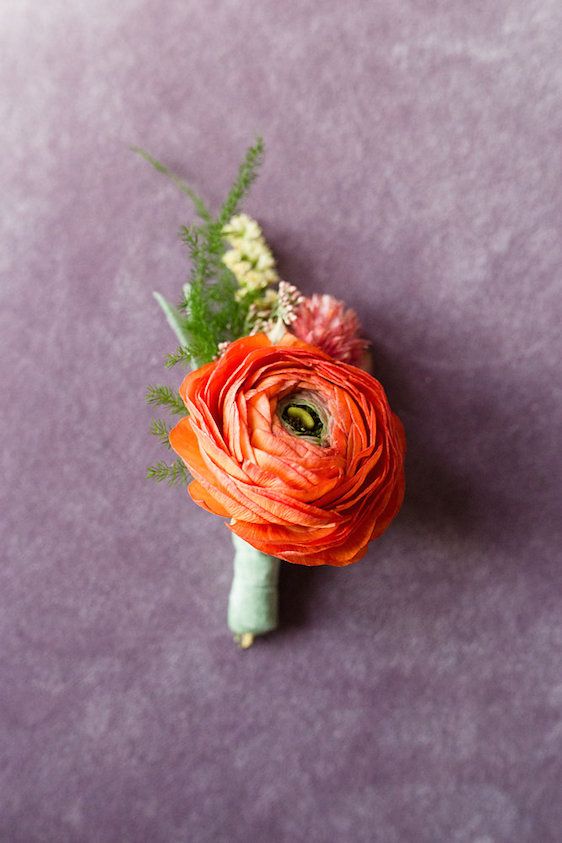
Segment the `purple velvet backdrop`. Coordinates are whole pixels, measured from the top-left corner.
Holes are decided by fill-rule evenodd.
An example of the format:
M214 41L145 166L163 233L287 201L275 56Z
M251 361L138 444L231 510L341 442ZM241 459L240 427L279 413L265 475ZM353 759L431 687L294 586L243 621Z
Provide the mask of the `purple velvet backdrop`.
M561 837L560 518L559 268L562 7L558 0L396 0L337 2L102 0L20 0L1 4L2 138L2 473L0 836L1 843L196 843L225 841L550 843ZM145 465L160 455L147 433L146 384L180 379L160 364L175 342L150 294L156 287L173 299L186 275L186 257L175 231L193 217L184 197L127 149L137 142L170 164L215 204L223 197L243 152L259 131L267 141L266 165L247 208L263 223L285 277L307 291L328 290L356 307L374 343L376 370L409 434L408 495L402 515L362 562L346 570L283 568L282 630L243 654L234 649L224 624L231 551L225 526L192 505L183 490L156 487L144 479Z

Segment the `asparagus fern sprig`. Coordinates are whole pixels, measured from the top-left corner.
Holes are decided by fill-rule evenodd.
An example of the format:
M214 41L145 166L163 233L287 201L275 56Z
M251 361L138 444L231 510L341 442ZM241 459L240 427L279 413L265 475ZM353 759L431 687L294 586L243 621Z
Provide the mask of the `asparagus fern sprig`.
M169 435L169 428L166 422L162 419L156 419L152 421L150 428L150 433L156 437L157 437L161 444L165 445L166 447L170 448Z
M163 385L152 385L147 388L146 399L148 404L166 407L172 413L176 415L187 415L187 410L178 392L167 386Z
M132 149L160 173L167 177L190 199L199 218L197 222L180 227L180 237L187 247L191 261L189 280L183 286L181 299L175 306L157 291L154 295L179 342L178 350L166 356L166 368L184 362L195 368L216 358L220 347L248 332L248 315L253 304L263 293L263 287L254 289L248 282L242 289L240 277L222 260L229 247L227 236L229 222L239 213L242 203L256 178L263 159L264 147L263 141L259 136L254 144L248 149L226 198L214 216L202 198L188 185L166 166L139 146ZM147 392L147 403L164 407L174 414L184 416L187 412L178 393L166 386L151 386ZM187 470L180 460L170 465L161 461L148 469L148 476L159 481L166 480L171 484L187 478ZM164 444L169 446L167 423L162 420L152 422L151 432ZM275 274L270 272L269 278L277 279ZM262 251L267 248L263 240Z
M170 464L161 461L147 469L147 478L156 480L158 482L166 481L170 485L176 485L178 482L187 483L190 479L188 472L183 462L178 458L174 463Z
M172 180L192 201L201 221L180 229L180 236L188 248L192 265L189 283L184 288L184 294L179 307L174 307L159 292L155 295L180 343L183 353L168 356L167 365L184 360L198 366L216 357L220 343L237 338L242 333L251 301L237 299L238 284L234 275L221 261L226 248L222 229L238 211L256 177L263 158L264 146L262 138L258 138L248 150L229 191L216 216L213 216L202 199L174 173L144 150L136 147L136 151L156 169Z

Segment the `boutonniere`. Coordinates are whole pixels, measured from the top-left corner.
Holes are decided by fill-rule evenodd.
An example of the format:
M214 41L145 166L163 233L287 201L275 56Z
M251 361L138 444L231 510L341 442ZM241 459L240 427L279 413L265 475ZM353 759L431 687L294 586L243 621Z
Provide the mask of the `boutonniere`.
M241 647L248 648L257 637L278 627L277 585L280 561L310 566L346 566L362 559L370 542L382 534L398 512L403 499L405 438L401 423L390 408L383 387L367 370L368 344L361 336L357 315L334 297L317 292L309 297L279 277L274 257L258 223L240 210L264 155L260 138L247 153L228 196L216 215L189 186L144 151L137 149L156 169L172 178L192 202L200 221L180 231L190 253L192 269L177 306L158 293L154 294L178 340L179 348L165 359L168 368L184 362L190 369L176 389L169 386L149 386L147 400L180 417L172 428L163 420L154 420L151 431L176 454L175 462L163 461L147 469L149 478L185 485L194 503L225 521L234 542L234 576L229 600L228 625Z

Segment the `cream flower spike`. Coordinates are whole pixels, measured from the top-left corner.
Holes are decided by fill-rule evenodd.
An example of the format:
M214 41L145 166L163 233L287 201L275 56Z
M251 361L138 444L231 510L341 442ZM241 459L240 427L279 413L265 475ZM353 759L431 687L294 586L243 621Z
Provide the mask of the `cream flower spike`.
M232 217L222 230L222 234L230 245L235 246L242 240L249 241L261 239L263 236L262 231L258 223L248 215L243 213Z
M236 295L238 301L250 292L261 290L278 281L274 257L264 238L260 227L257 222L245 214L240 214L231 218L229 222L223 227L222 234L231 248L226 251L222 257L222 261L235 276L240 288Z

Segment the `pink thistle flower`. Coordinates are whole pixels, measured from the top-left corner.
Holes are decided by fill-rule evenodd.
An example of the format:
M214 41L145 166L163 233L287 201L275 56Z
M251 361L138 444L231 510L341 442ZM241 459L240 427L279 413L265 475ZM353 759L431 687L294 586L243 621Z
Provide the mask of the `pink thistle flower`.
M296 317L290 326L290 330L300 339L319 348L337 360L358 366L364 358L369 345L368 341L359 337L360 327L357 315L352 309L346 308L344 303L327 294L315 294L309 298L305 298L295 312Z

